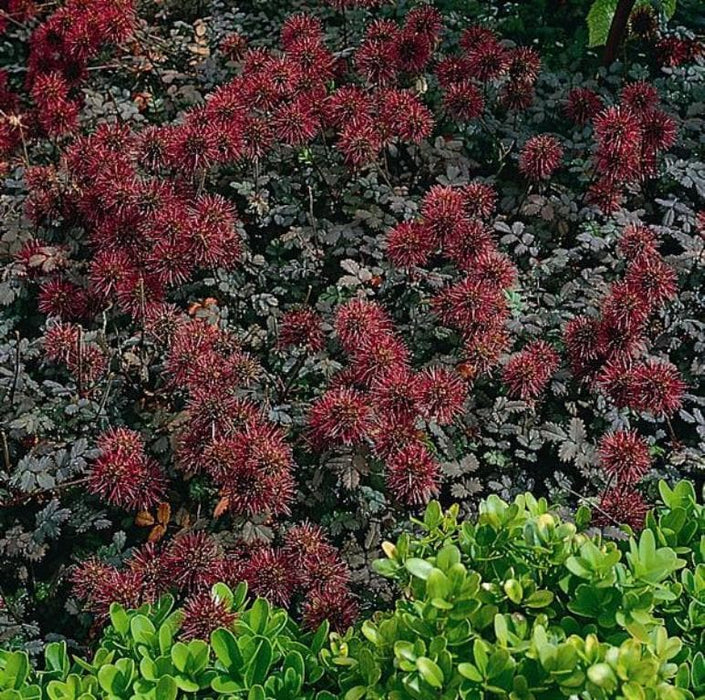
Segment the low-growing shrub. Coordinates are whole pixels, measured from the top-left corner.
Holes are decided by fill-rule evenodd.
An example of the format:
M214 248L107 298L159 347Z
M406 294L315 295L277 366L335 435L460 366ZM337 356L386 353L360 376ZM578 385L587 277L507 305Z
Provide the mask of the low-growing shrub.
M302 632L283 609L273 608L263 599L248 601L246 583L232 589L218 582L195 610L175 609L171 596L132 612L117 604L110 606L110 622L91 660L69 659L65 641L47 645L43 670L32 671L26 652L0 651L0 699L109 699L242 698L249 700L358 700L507 697L515 700L548 697L689 700L705 696L705 508L697 502L694 485L682 481L672 488L660 483L663 504L647 516L647 528L636 537L625 528L625 537L610 541L590 527L591 510L581 506L572 521L563 519L543 500L524 493L509 504L493 494L481 503L477 518L460 520L457 505L445 511L434 500L414 528L383 548L388 558L376 561L375 570L397 583L398 596L393 610L380 611L344 634L330 633L327 621L314 632Z
M47 698L53 700L86 700L97 697L112 700L173 700L177 698L234 698L292 700L330 700L336 695L318 691L326 671L318 656L327 640L328 624L324 622L315 633L303 634L284 610L273 608L262 598L246 603L246 585L242 584L233 591L224 584L216 584L198 614L174 607L173 597L165 596L155 605L147 604L135 611L127 611L117 603L111 606L110 623L90 661L69 658L65 641L49 643L44 652L44 669L36 673L31 672L25 652L0 652L0 698L7 700L26 698ZM204 634L192 628L194 623Z
M377 613L356 632L333 637L334 660L344 668L341 681L346 700L361 698L478 698L483 697L688 698L705 693L705 614L705 508L697 503L692 484L682 481L673 490L661 483L664 506L648 516L648 527L639 535L611 542L585 528L590 518L589 509L579 509L574 522L564 521L544 501L525 494L508 503L494 495L482 502L477 520L459 521L455 506L444 513L437 502L430 503L416 534L406 533L384 547L387 559L376 562L376 570L397 582L401 593L392 612Z

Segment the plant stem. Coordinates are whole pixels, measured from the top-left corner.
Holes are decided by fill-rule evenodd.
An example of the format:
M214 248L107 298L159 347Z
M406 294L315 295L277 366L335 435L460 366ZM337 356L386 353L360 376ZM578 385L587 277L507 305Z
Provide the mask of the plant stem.
M619 0L616 10L611 23L603 57L603 64L607 66L611 65L616 58L626 32L627 24L636 0Z

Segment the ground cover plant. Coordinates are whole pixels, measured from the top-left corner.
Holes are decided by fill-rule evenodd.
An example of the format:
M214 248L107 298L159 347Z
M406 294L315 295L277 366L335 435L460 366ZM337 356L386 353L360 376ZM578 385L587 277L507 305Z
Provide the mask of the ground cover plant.
M179 607L210 620L213 584L240 585L288 613L307 635L326 624L337 633L395 599L395 584L372 571L379 547L434 498L471 516L491 494L508 500L528 489L570 509L586 501L605 536L643 529L660 480L691 479L700 492L705 458L703 323L705 61L699 12L689 3L561 3L398 3L364 2L250 3L75 0L53 4L0 1L0 169L3 175L0 364L0 638L4 648L37 652L57 635L84 653L100 636L113 603L132 610L173 595ZM526 7L550 17L535 32ZM615 19L626 4L629 13L619 32Z

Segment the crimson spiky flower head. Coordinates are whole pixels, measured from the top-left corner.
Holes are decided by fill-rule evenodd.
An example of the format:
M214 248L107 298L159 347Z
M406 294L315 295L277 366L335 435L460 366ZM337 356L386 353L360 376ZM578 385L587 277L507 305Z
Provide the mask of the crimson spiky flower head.
M504 327L504 320L503 316L497 316L489 322L478 327L466 331L464 335L464 362L458 369L464 378L472 380L488 372L498 363L500 358L509 348L511 341L508 331Z
M549 178L560 165L563 157L563 149L556 137L545 134L530 138L525 144L521 151L519 158L519 168L530 180L544 180Z
M296 570L299 584L309 596L315 591L322 591L328 589L338 590L347 586L350 580L350 571L335 548L329 545L325 548L321 548L315 553L302 556Z
M331 547L323 530L320 526L307 522L303 522L288 529L284 536L284 546L283 551L289 557L296 569L302 562L305 557L314 557L321 553L326 551Z
M352 353L352 360L350 368L351 375L356 383L367 387L371 382L392 370L398 370L408 366L409 358L409 350L402 340L389 333L376 336L371 334L360 337L359 347Z
M335 323L335 330L344 350L349 353L354 352L358 347L362 335L372 337L378 334L386 334L392 331L392 323L386 313L378 303L356 297L337 309Z
M243 577L248 585L248 589L255 595L267 599L271 604L288 607L294 590L296 578L296 572L291 569L287 556L282 552L266 546L254 548L244 568Z
M609 361L627 362L632 358L638 357L645 349L644 330L650 309L647 301L632 293L624 283L619 283L613 286L611 295L606 298L603 304L603 312L597 327L597 341L600 354ZM628 304L624 309L619 306L620 296ZM615 295L615 288L620 289L620 294Z
M510 80L503 85L500 91L500 103L509 111L522 111L528 109L533 102L535 94L533 82L526 80Z
M357 71L371 84L381 86L392 84L396 79L399 66L399 57L396 43L397 37L381 39L367 37L354 54L354 64ZM393 27L395 34L400 33L395 23L388 23Z
M458 282L445 288L433 298L434 310L444 324L465 331L479 324L483 324L504 313L506 304L499 290L478 279L473 275L469 275Z
M461 81L463 82L452 83L445 91L443 97L444 106L449 116L464 121L470 121L479 117L483 114L485 105L483 96L479 88L469 81Z
M624 87L621 93L621 102L634 113L638 115L647 113L656 107L659 101L659 96L657 90L651 85L643 81L639 81L628 84Z
M690 43L685 39L674 35L662 37L657 43L656 48L657 59L663 67L677 67L687 62L691 56L691 50Z
M399 267L406 268L425 265L431 255L437 246L437 239L428 228L420 221L410 221L399 224L389 232L387 239L387 255L392 264Z
M242 246L236 229L237 217L233 206L220 195L204 194L197 198L190 212L189 221L191 229L189 250L188 252L197 266L210 268L221 267L230 268L242 255Z
M670 362L654 359L650 359L634 367L632 378L634 393L629 404L638 410L650 413L655 416L667 416L673 414L681 407L683 396L686 386L678 369Z
M323 622L327 620L333 630L343 633L354 623L358 615L358 604L348 589L344 588L336 589L329 588L319 591L313 591L304 604L302 614L304 627L312 631L317 630Z
M612 106L601 111L593 120L595 136L600 148L617 156L623 156L628 151L632 150L635 143L640 141L642 134L641 124L637 116L629 108L622 106Z
M477 181L473 181L463 188L465 212L468 217L472 218L489 219L495 210L497 201L497 193L495 189L492 185Z
M281 105L273 116L272 123L278 137L284 144L299 147L313 139L317 132L319 124L313 111L313 106L306 97L302 96Z
M395 454L391 455L386 464L386 479L387 487L395 499L408 505L422 505L438 494L439 465L425 446L419 443L410 443L402 448Z
M45 355L50 361L57 361L67 363L69 359L77 350L80 339L80 331L78 326L68 323L57 323L48 328L44 335L43 343Z
M282 27L280 37L282 49L286 50L303 37L309 38L320 39L322 35L322 26L320 20L310 14L302 13L298 13L288 17Z
M456 56L446 56L439 61L435 68L435 72L439 83L445 90L454 84L468 81L468 62L464 58Z
M517 270L509 258L505 255L495 250L490 249L480 253L474 260L474 270L479 280L497 290L503 290L512 288L516 284L517 278Z
M426 194L421 205L421 212L425 223L432 233L440 240L464 221L465 211L465 199L463 189L440 185L434 185Z
M419 101L417 97L409 91L395 90L385 90L380 93L379 117L384 133L408 142L419 143L430 135L433 127L433 116L429 109Z
M188 597L184 603L182 624L180 628L180 635L185 639L196 639L209 640L211 633L217 629L223 628L227 629L231 627L236 618L236 614L230 610L226 602L217 598L209 591L201 591Z
M467 395L466 385L457 373L443 367L431 367L422 370L416 382L415 393L421 413L428 419L434 420L441 425L451 424L462 412Z
M328 97L325 108L328 122L333 126L340 129L354 121L368 120L372 107L372 101L368 93L359 86L355 85L343 85Z
M50 316L56 316L63 320L72 321L84 318L88 312L89 301L86 290L67 280L59 278L54 278L41 285L38 302L39 311Z
M619 523L627 525L637 532L643 529L649 507L639 491L628 485L624 485L609 489L602 494L599 504L599 510L594 513L593 519L596 525L603 526L614 526Z
M618 243L619 250L626 259L630 261L634 261L644 255L651 256L657 254L658 250L658 242L656 237L652 230L647 227L636 224L631 224L626 227Z
M380 459L385 460L412 442L420 443L423 433L415 425L415 417L376 413L371 427L369 431L369 436L373 444L375 453Z
M634 372L629 359L617 353L613 358L609 359L599 370L595 378L597 386L620 408L633 405L635 401L635 393Z
M494 35L485 35L483 39L479 37L474 41L470 42L470 36L467 29L460 41L466 50L466 58L471 76L483 81L489 81L500 77L508 71L511 61L511 56L509 52Z
M677 136L677 126L675 120L670 116L661 110L655 109L651 109L642 117L642 134L643 144L647 153L651 151L655 152L666 150L671 147L675 143Z
M189 593L194 592L203 587L210 587L218 581L219 565L223 557L221 548L212 536L203 531L191 531L179 535L170 542L163 555L163 561L168 577L172 584L182 591Z
M143 581L141 573L128 570L119 571L111 567L107 574L93 590L87 602L87 609L96 614L102 619L107 619L111 604L117 603L128 609L136 609L145 602L143 596Z
M601 353L598 341L599 320L583 316L578 316L567 323L563 335L563 339L572 371L576 378L580 380L591 377L600 367Z
M443 253L461 269L475 272L477 261L480 257L492 251L494 247L491 230L479 220L467 220L463 219L453 228L448 231L443 242Z
M430 5L426 4L415 7L406 15L405 24L405 30L421 34L433 40L437 39L443 27L443 18L440 12Z
M559 357L555 350L545 341L539 340L531 342L524 350L517 353L510 358L503 369L502 378L512 396L525 400L535 400L545 388L559 364Z
M459 42L462 49L466 52L473 50L476 46L484 42L497 41L498 37L491 29L477 25L473 25L463 30Z
M320 352L325 344L325 338L322 327L322 317L312 309L305 308L289 311L283 315L280 324L278 344L282 349L294 346L304 347L313 352Z
M361 392L348 388L342 387L327 391L311 408L308 419L311 437L314 444L324 446L340 444L349 446L359 442L364 439L371 425L372 413L368 398Z
M587 192L586 201L600 209L605 214L613 213L620 208L623 198L622 190L614 180L608 177L601 177L591 185Z
M205 450L204 457L206 468L218 485L230 511L238 515L251 516L266 513L277 514L288 513L293 494L293 479L291 475L293 460L290 447L286 444L282 431L276 426L259 421L253 421L229 438L217 439Z
M96 592L105 586L115 571L113 567L95 557L90 557L75 567L71 574L71 580L73 587L73 592L76 597L84 601L89 601L93 599Z
M612 285L609 295L603 300L602 309L602 324L603 330L608 327L622 332L627 336L636 336L642 332L652 308L652 302L648 297L644 297L634 286L624 282L617 282Z
M220 50L229 60L237 62L242 61L247 50L247 40L240 34L235 32L225 36L220 45Z
M167 591L170 585L163 562L162 553L154 542L149 542L133 552L127 563L130 571L138 573L142 579L142 594L145 602L154 603Z
M651 465L651 459L648 444L634 431L619 430L604 436L599 443L599 454L601 466L607 474L614 476L619 484L635 484L647 473Z
M519 82L533 83L538 76L541 66L541 59L538 53L533 49L529 47L519 47L509 51L509 65L508 70L510 81Z
M192 375L193 358L195 358L213 351L221 336L221 331L215 326L200 320L195 320L188 323L181 324L175 331L170 347L170 351L166 364L167 370L174 384L178 386L185 386Z
M374 377L370 384L370 393L375 405L375 410L395 415L401 420L405 418L411 419L417 412L415 389L416 376L405 365L394 367Z
M176 305L160 302L147 303L145 310L144 319L145 330L155 343L166 346L171 342L178 327L187 322L187 317Z
M431 57L433 49L433 39L424 33L419 33L413 29L405 28L400 32L396 45L397 59L400 70L407 73L416 74L422 72L428 63Z
M642 254L632 262L625 277L625 284L632 292L654 308L658 308L668 301L674 299L677 294L677 276L674 270L659 256Z
M104 498L108 503L131 510L146 510L156 505L164 500L167 482L159 464L144 454L144 447L141 439L136 432L125 429L105 433L99 437L98 443L102 453L93 464L89 475L88 488L91 492Z
M347 124L340 132L336 147L343 155L348 166L355 170L374 162L382 149L383 143L378 126L368 117Z

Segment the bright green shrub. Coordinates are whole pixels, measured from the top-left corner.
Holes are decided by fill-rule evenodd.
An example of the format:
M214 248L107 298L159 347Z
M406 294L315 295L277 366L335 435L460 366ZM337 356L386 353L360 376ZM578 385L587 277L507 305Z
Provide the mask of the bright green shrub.
M581 507L573 522L563 521L544 501L525 493L509 505L494 495L481 503L477 518L460 521L457 505L444 512L436 501L430 504L417 530L383 546L388 559L376 562L377 572L395 581L401 592L393 610L379 612L344 635L332 634L327 646L328 624L304 635L284 610L273 608L261 598L249 603L244 583L234 591L218 583L211 593L229 627L214 630L209 641L187 638L194 626L168 595L158 604L130 612L113 603L110 622L91 661L70 660L64 642L47 646L43 671L33 671L24 652L0 652L0 700L31 698L57 700L172 700L176 698L241 698L249 700L378 700L481 698L623 698L627 700L690 700L705 696L705 507L698 503L693 485L683 481L673 488L660 484L663 505L648 515L645 531L613 542L589 530L590 512Z
M31 671L26 654L19 652L0 652L0 699L47 698L51 700L88 700L95 698L110 700L173 700L177 698L246 698L250 700L333 699L335 694L319 691L325 671L318 656L327 638L328 627L326 622L313 634L302 634L284 610L274 609L263 599L256 599L251 605L246 603L246 586L242 583L234 592L222 584L217 584L212 591L237 617L230 629L218 629L211 634L210 643L199 639L178 640L184 612L173 607L173 599L166 595L157 606L144 606L136 611L128 611L114 603L110 613L111 621L91 662L76 658L71 663L64 641L46 646L44 670L36 673Z
M377 572L396 581L402 592L393 612L377 614L362 625L361 633L332 638L336 663L344 669L341 682L347 700L362 698L478 698L482 697L679 698L705 697L705 665L702 653L705 624L705 509L697 504L692 484L682 482L673 490L660 486L665 506L650 515L647 529L638 536L614 542L582 530L590 519L586 509L579 510L575 523L562 521L545 502L527 494L508 504L493 495L481 504L477 520L459 522L457 506L443 513L438 502L428 505L419 535L404 533L395 544L385 544L387 559L377 562Z

